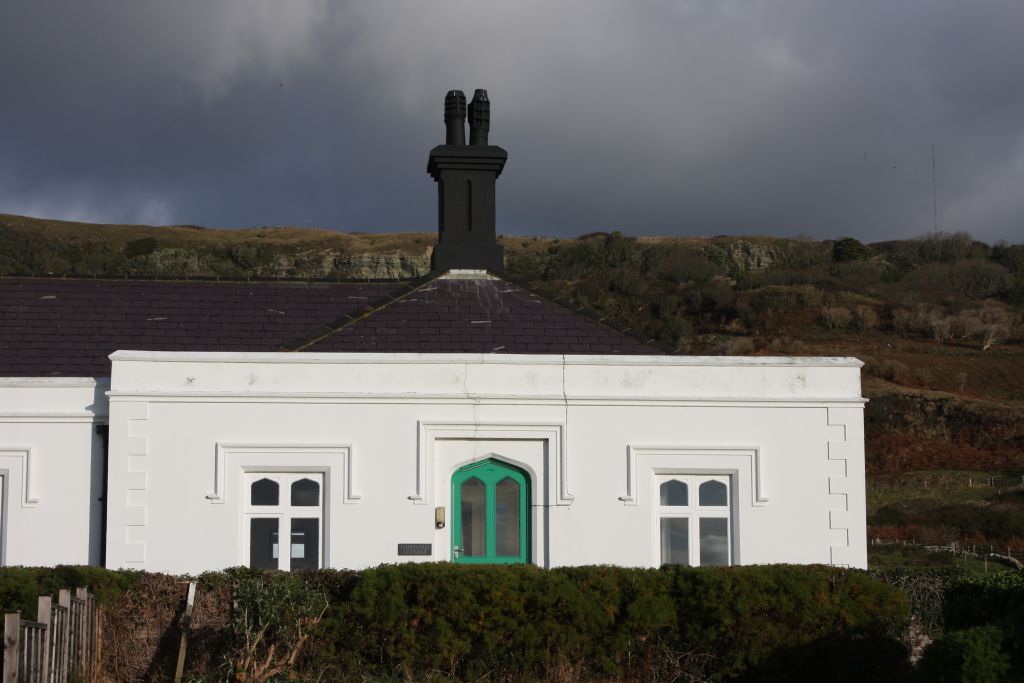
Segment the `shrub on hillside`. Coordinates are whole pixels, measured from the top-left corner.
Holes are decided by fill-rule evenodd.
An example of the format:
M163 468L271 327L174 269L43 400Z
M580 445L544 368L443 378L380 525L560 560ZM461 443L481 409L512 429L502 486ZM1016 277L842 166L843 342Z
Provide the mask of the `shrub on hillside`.
M923 264L934 263L949 263L972 258L988 258L992 250L984 243L976 241L966 232L948 233L934 232L911 240L904 240L873 244L872 247L886 254L889 261L905 272Z
M832 251L832 260L836 263L841 263L862 260L868 258L871 254L871 249L855 238L847 237L842 237L833 244Z
M984 259L970 259L951 263L932 263L921 266L911 271L897 283L904 296L914 296L921 300L935 303L975 301L1007 294L1013 281L1005 267Z

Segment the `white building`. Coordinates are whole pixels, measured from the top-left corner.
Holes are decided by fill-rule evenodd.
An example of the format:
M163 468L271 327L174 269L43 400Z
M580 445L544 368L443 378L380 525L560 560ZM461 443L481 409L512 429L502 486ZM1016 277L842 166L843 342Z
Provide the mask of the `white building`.
M237 283L0 278L0 546L3 564L87 564L189 573L243 564L278 568L361 567L397 561L530 562L543 566L606 564L640 566L793 562L866 566L863 411L858 360L847 358L694 357L673 355L500 278L500 250L494 240L494 182L504 162L504 150L486 144L479 94L470 107L471 143L464 146L455 129L466 104L450 92L446 113L450 143L432 151L430 169L440 187L440 238L433 275L416 281L393 283Z

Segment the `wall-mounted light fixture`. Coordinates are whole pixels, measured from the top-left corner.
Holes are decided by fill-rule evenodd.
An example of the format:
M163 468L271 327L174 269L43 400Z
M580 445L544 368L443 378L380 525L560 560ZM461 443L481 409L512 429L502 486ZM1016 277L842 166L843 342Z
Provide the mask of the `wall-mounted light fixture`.
M435 529L443 529L445 526L445 509L443 506L435 507Z

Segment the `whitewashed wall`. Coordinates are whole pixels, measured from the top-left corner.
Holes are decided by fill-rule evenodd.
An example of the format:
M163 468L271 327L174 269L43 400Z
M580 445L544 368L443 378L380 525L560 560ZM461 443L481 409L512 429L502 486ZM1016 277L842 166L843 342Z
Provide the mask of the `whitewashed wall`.
M110 483L107 566L194 573L244 563L241 482L245 470L323 470L327 488L325 558L331 567L365 567L387 562L449 559L451 526L434 529L434 506L450 507L450 476L455 469L478 458L496 456L526 469L533 481L533 561L544 566L603 563L652 567L657 563L652 502L656 472L721 472L733 477L734 560L744 564L782 562L866 565L863 416L858 360L843 358L620 357L380 354L246 354L118 352L112 356ZM432 543L432 557L398 558L395 546L402 543Z
M107 382L84 378L0 378L0 474L3 478L2 504L0 508L0 562L9 565L96 564L100 563L103 448L95 427L107 421Z

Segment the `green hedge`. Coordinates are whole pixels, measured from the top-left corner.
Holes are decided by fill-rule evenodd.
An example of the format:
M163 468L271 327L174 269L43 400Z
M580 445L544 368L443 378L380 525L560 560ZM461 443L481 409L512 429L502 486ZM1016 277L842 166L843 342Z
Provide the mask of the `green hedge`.
M68 588L87 587L96 595L101 604L108 603L116 598L142 574L131 571L113 571L91 566L59 566L51 568L14 566L0 568L0 609L5 613L18 611L22 613L23 618L36 619L38 595L51 595L55 600L60 589Z
M794 680L795 671L813 672L812 680L828 672L834 680L897 680L904 674L905 650L894 637L902 631L908 618L908 602L902 593L859 572L816 566L756 566L709 569L665 568L661 570L596 567L543 570L532 566L472 567L444 564L402 564L366 570L357 577L345 576L338 584L341 594L326 586L330 607L311 657L327 670L327 678L407 676L434 672L443 679L474 680L484 677L494 680L626 678L640 680L674 680L687 674L724 679L744 674L754 680Z
M308 632L309 638L291 673L272 680L431 680L546 681L613 680L884 681L908 681L905 647L899 643L909 618L909 603L904 593L860 571L818 566L770 566L640 569L599 566L546 570L531 566L463 566L441 563L387 565L359 572L328 570L287 574L239 569L202 576L208 598L226 581L232 597L232 615L223 629L223 653L202 658L211 664L185 670L196 680L223 680L239 670L241 648L256 637L264 639L254 652L262 660L276 646L278 655ZM62 567L54 569L3 568L0 572L0 598L5 606L34 607L36 594L86 583L107 602L146 605L148 580L132 585L138 573ZM136 633L105 633L106 638L132 639ZM129 591L120 602L115 597L124 589ZM324 611L318 624L308 620Z
M952 586L947 593L945 616L946 633L925 651L921 664L922 676L933 669L945 671L943 681L979 681L983 680L1024 681L1024 572L1001 572L996 574L966 579Z

